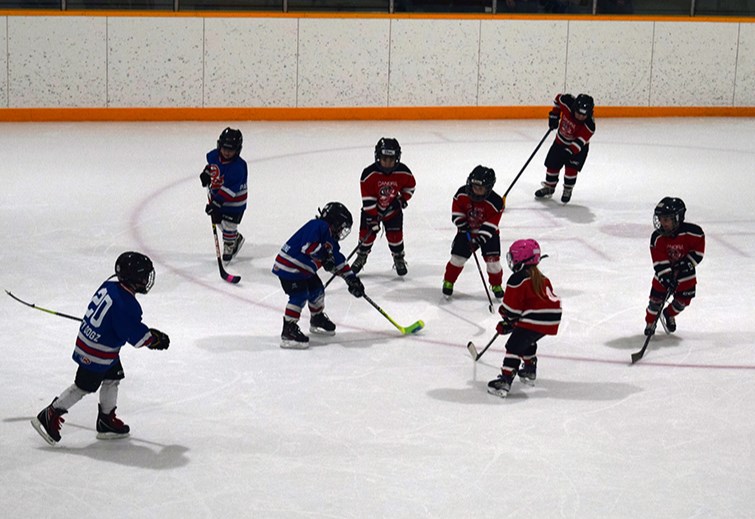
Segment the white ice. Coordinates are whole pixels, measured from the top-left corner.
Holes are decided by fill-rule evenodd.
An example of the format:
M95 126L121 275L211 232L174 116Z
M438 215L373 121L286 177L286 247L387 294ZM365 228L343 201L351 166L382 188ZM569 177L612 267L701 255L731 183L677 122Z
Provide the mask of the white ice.
M121 385L117 414L132 427L130 440L102 441L95 439L96 396L88 396L67 413L60 444L49 448L28 421L72 382L76 367L71 358L77 323L25 307L4 295L0 305L0 334L3 338L0 403L0 508L4 517L254 518L471 518L494 517L573 518L750 518L755 504L755 333L753 295L755 271L755 119L600 119L589 157L569 203L535 201L550 136L510 193L500 229L504 248L517 238L536 238L550 257L540 265L563 300L564 318L558 335L540 340L538 384L532 389L515 382L508 400L486 394L486 382L497 375L504 354L502 338L474 365L464 345L472 339L480 348L493 336L495 323L474 261L469 260L450 303L439 292L454 232L450 220L451 197L477 163L494 167L503 194L544 133L547 121L381 122L240 122L250 168L250 204L241 228L247 244L227 270L244 278L236 287L221 281L198 174L225 123L0 124L2 183L1 287L44 308L80 316L122 250L140 250L155 260L157 278L153 291L140 297L146 323L171 334L169 351L122 350L126 378ZM351 297L340 279L327 290L326 311L339 327L334 338L313 338L309 351L290 351L277 347L286 298L270 268L281 244L325 203L337 199L359 214L359 172L372 160L374 144L381 135L398 138L419 185L404 218L409 275L396 277L384 236L377 242L362 277L369 295L402 326L422 319L427 327L415 336L403 336L367 302ZM707 253L698 271L698 296L678 320L677 334L658 332L640 363L630 366L630 354L640 349L652 269L648 248L654 205L665 195L684 198L688 219L707 231ZM342 246L349 253L357 243L355 231Z

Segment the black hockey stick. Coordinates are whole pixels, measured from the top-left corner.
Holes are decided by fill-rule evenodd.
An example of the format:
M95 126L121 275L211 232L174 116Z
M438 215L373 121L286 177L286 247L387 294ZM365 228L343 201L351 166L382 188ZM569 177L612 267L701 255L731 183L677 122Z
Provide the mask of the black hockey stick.
M217 233L216 224L212 222L212 227L214 238L216 253L219 271L221 278L229 283L233 284L237 284L241 279L241 277L237 275L232 275L227 272L224 268L222 262L219 244L219 241Z
M644 343L641 349L637 352L631 355L631 365L643 358L645 352L649 344L651 338L654 334L646 336ZM652 325L654 332L656 328L661 316L662 311L673 291L669 289L664 299L661 303L660 307Z
M476 347L472 341L468 342L467 348L474 361L477 362L499 336L501 334L495 333L497 334L493 337L491 339L483 349L482 351L478 353Z
M348 256L346 259L347 264L350 259L357 251L361 244L361 242L358 242L358 243L354 249ZM324 285L324 288L327 288L330 283L338 276L334 272Z
M77 321L82 323L83 319L74 316L40 307L32 303L29 303L19 298L6 289L5 291L10 297L19 302L29 307L48 313L58 316Z
M422 329L425 325L423 321L419 320L412 324L406 327L401 326L395 321L366 294L362 296L377 310L397 328L403 335L412 334L417 332Z
M534 157L552 130L549 128L534 150L512 182L502 197L504 210L506 203L506 198L509 193L513 187L525 170L528 165Z
M473 248L472 253L474 257L477 267L480 276L489 302L489 306L488 308L490 313L494 313L494 307L492 299L486 282L485 281L484 276L482 272L480 263L475 250ZM469 233L467 233L469 238L470 248L472 244L471 239Z

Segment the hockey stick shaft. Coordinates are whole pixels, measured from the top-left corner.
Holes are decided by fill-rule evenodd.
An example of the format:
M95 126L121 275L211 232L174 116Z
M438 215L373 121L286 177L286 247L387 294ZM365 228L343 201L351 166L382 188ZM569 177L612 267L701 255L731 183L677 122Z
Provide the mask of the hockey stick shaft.
M407 327L403 327L394 320L376 303L366 294L362 295L366 301L371 305L398 329L401 333L405 335L410 333L414 333L418 331L424 327L424 322L420 320Z
M523 173L542 145L552 131L553 130L549 128L536 147L521 169L512 182L502 197L505 206L506 197Z
M213 221L212 227L216 252L217 261L220 275L222 279L232 284L238 283L241 279L241 277L236 275L230 275L224 268L222 264L222 260L220 251L219 240L217 232L217 226Z
M631 363L633 364L640 360L644 355L645 352L654 333L647 336L641 349L637 352L631 355ZM657 314L653 322L653 330L655 330L660 319L663 310L667 302L673 291L669 290L666 294L666 296L663 301L662 301Z
M489 312L494 314L494 305L486 282L485 281L484 276L482 272L481 265L477 256L476 252L473 248L472 253L474 257L480 277L488 299L489 301ZM470 249L472 244L471 240L471 236L468 232L467 235L470 245Z
M477 353L476 347L475 347L473 342L471 341L467 344L467 348L475 362L477 362L496 340L500 334L496 333L490 340L486 345L481 352Z
M80 322L84 321L81 318L70 315L52 310L37 306L37 304L29 303L19 298L6 289L5 291L8 295L15 300L29 307L48 313L58 316Z
M360 241L353 250L348 256L346 259L347 264L351 258L357 251L361 245ZM334 272L324 285L324 288L327 288L330 283L338 276Z

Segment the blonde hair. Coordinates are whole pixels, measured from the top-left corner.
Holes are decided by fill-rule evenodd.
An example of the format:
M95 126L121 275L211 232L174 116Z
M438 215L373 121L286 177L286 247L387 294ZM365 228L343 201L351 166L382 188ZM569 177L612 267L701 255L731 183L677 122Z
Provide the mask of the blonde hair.
M529 276L535 293L539 298L543 299L547 298L545 287L545 280L547 279L541 272L536 265L532 265L528 267L529 272Z

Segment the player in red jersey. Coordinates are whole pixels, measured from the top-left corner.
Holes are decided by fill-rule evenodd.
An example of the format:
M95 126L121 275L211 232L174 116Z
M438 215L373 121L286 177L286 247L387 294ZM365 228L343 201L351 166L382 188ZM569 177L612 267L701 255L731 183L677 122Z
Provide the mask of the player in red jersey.
M533 239L516 240L510 247L507 256L508 264L513 273L508 279L504 297L499 312L504 319L497 324L496 330L500 335L511 334L506 344L506 351L500 375L488 383L488 393L504 398L507 396L514 378L518 374L521 381L532 384L536 380L537 358L537 342L546 335L556 335L562 315L560 299L554 293L549 279L542 274L537 266L542 258L538 242Z
M539 199L550 198L554 193L558 183L560 170L565 166L563 191L561 201L565 204L570 201L578 173L584 166L589 150L589 142L595 131L595 122L593 117L594 101L592 97L586 94L580 94L575 98L569 94L558 94L555 98L553 107L549 115L549 125L551 129L558 129L556 137L545 159L546 177L541 189L535 191L535 197Z
M684 221L686 210L684 202L680 198L664 197L655 207L653 220L655 229L650 239L650 252L653 263L654 273L645 319L646 325L644 333L647 337L655 333L654 321L666 296L673 293L673 300L662 312L660 319L666 333L673 333L676 329L675 317L687 307L696 294L696 266L702 261L705 250L705 236L700 226Z
M400 162L401 156L401 148L396 138L380 138L375 147L375 161L363 170L360 180L362 203L360 222L359 245L356 258L350 267L356 274L363 269L382 224L384 228L396 271L399 276L407 275L403 237L403 212L414 193L416 182L412 173L406 165Z
M466 184L457 190L452 203L452 220L457 228L457 233L452 243L451 258L447 264L445 270L442 292L449 299L453 293L453 287L465 264L475 250L479 248L484 259L491 289L496 297L500 299L505 295L501 285L503 275L500 260L501 249L498 225L503 211L503 200L493 189L496 179L494 169L478 165L468 176Z

